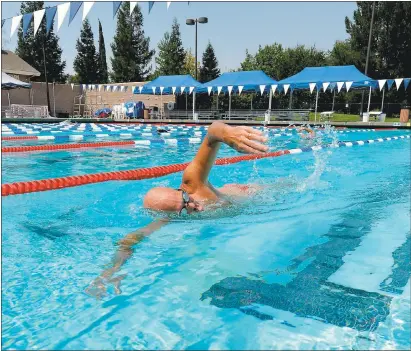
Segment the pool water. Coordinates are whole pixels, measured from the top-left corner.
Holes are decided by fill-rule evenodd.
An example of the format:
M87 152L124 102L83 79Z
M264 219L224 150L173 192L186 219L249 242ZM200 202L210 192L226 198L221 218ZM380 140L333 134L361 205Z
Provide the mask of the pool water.
M101 300L85 293L88 286L110 263L116 251L117 242L127 234L151 222L154 216L141 209L143 196L153 186L179 187L182 173L149 180L107 182L60 190L3 197L2 225L2 348L7 349L272 349L410 349L410 257L411 241L410 218L410 138L347 148L328 149L213 167L209 180L217 187L229 183L256 183L265 186L265 191L247 202L214 213L177 217L137 245L131 257L117 274L122 277L119 295L111 284ZM174 147L152 147L112 148L3 155L2 183L154 166L184 162L194 157L198 144ZM286 149L339 140L349 141L410 134L402 130L346 133L330 132L314 141L300 139L297 135L270 137L270 150ZM237 155L227 147L221 147L219 157Z

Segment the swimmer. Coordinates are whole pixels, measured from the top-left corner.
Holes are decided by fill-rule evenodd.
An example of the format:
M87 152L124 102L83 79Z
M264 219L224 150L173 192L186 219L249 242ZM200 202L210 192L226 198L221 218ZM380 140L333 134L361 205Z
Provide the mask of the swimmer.
M170 131L168 130L163 128L159 128L158 130L157 128L157 133L159 134L163 133L167 133Z
M297 131L297 134L301 136L303 138L314 138L316 134L313 129L312 129L308 127L302 126L298 127L294 125L288 126L290 127L295 127ZM306 132L309 134L304 133L302 132Z
M208 177L213 166L219 149L222 143L227 145L241 153L260 154L268 151L268 147L264 143L268 141L261 131L245 126L230 126L221 122L215 122L209 127L208 132L192 162L188 165L183 174L180 186L176 189L164 187L156 187L149 190L144 199L143 204L144 208L164 214L176 214L180 215L184 212L188 214L210 210L217 205L222 206L230 204L230 199L239 198L245 198L256 194L261 187L254 184L227 184L217 189L209 182ZM85 292L98 298L106 296L106 284L112 284L116 294L120 294L120 282L125 276L112 277L131 256L135 245L149 235L169 223L169 217L165 217L155 221L144 227L128 234L118 242L118 249L112 262L112 266L106 270L89 285Z

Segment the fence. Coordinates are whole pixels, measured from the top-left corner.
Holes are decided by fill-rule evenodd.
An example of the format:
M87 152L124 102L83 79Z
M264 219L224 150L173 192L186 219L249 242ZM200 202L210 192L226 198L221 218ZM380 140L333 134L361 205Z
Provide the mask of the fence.
M120 104L129 101L143 101L147 107L160 107L161 101L166 104L170 101L174 102L175 98L173 95L169 96L147 95L133 94L131 90L131 86L135 86L143 83L109 83L120 86L123 85L128 87L126 92L92 91L84 91L80 85L76 85L72 88L70 84L57 84L49 83L50 110L49 112L51 116L62 117L66 118L74 115L74 98L83 95L81 100L84 105L80 112L89 111L94 111L99 108L108 107L112 108L113 105ZM2 89L1 93L2 101L1 109L3 117L3 112L10 109L8 95L10 96L10 104L21 105L47 106L47 101L46 84L42 82L32 82L32 89L16 89L7 91Z

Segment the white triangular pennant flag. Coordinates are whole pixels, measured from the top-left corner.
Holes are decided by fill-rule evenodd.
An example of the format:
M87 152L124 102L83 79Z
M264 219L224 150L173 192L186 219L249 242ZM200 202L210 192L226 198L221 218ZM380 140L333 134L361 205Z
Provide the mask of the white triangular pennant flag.
M346 88L347 92L348 92L353 83L352 81L348 82L345 82L346 86Z
M152 87L153 94L157 93L154 91L156 91L156 87Z
M164 87L160 87L160 92L162 95L164 88Z
M83 13L82 20L84 21L90 10L94 4L96 2L92 1L86 1L88 2L83 2Z
M185 87L181 87L180 89L181 91L181 93L182 95L185 89Z
M262 96L264 92L266 86L264 85L260 85L259 88L260 86L260 92Z
M74 85L74 83L71 83L71 87L73 91Z
M208 96L209 94L210 96L212 89L211 85L210 87L207 87L208 92Z
M403 80L403 78L397 78L399 79L395 79L396 86L397 90L398 90Z
M176 87L172 87L172 91L173 95L174 95L176 91Z
M168 2L167 3L167 9L168 11L170 4L171 6L171 1L170 1Z
M274 95L277 88L277 85L273 85L271 87L272 91L272 95L273 93Z
M86 84L82 84L83 91L87 90L86 89Z
M21 15L13 17L11 23L11 27L10 38L12 37L19 25L23 16Z
M139 91L141 94L143 87L143 86L139 86Z
M219 95L222 89L222 86L218 86L217 88L218 94Z
M380 91L381 91L385 84L387 80L385 79L381 79L383 80L378 80L379 87Z
M323 91L325 92L330 84L330 82L324 82L322 83L323 87Z
M244 87L245 86L238 86L238 91L239 95L240 95Z
M120 88L121 93L122 92L124 92L124 88L126 87L122 86Z
M102 87L101 83L99 86L98 84L98 90L101 91Z
M227 87L229 95L231 95L231 94L233 87L234 86L229 86Z
M339 93L341 90L344 84L344 82L337 82L337 92Z
M131 86L131 92L134 93L135 87L136 86Z
M43 18L44 17L45 9L43 9L34 12L34 36L35 36Z
M131 1L130 4L130 15L131 15L134 9L137 4L137 2L135 2Z
M193 92L194 88L195 87L190 87L189 90L189 94L191 94Z
M70 2L66 3L64 3L62 4L57 6L57 10L58 22L57 31L55 32L58 32L63 22L68 11L70 6Z
M290 86L289 84L284 84L283 86L284 90L284 94L286 95L288 90Z
M113 86L112 92L113 90L113 92L117 91L118 86Z
M312 94L315 87L316 87L316 83L309 83L310 93Z

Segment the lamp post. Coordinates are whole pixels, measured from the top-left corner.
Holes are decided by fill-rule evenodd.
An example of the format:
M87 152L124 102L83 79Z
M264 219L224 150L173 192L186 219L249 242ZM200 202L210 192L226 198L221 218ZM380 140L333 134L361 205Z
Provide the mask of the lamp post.
M198 80L198 76L197 57L197 24L200 23L204 24L208 23L208 18L206 17L200 17L197 19L187 19L186 22L187 25L195 25L195 79Z

